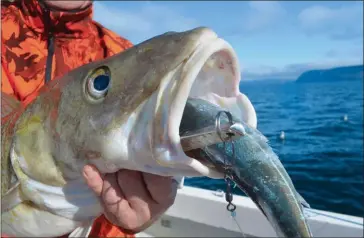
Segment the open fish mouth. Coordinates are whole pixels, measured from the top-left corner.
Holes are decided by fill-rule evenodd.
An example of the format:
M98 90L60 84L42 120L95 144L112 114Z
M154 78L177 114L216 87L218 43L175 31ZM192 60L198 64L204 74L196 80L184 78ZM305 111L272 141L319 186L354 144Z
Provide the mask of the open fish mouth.
M184 110L188 99L203 99L219 107L232 113L235 117L256 129L257 123L256 112L250 101L244 94L240 92L239 87L241 76L240 68L237 56L230 44L220 38L212 31L206 28L199 28L194 30L199 32L199 38L196 42L196 46L191 55L170 74L165 77L162 81L161 86L155 96L157 99L157 107L155 108L154 133L153 141L151 139L151 147L154 148L153 154L158 163L167 167L177 168L185 176L207 176L211 178L222 178L223 175L208 163L198 158L192 158L187 156L181 144L180 129L181 122ZM169 171L175 175L175 171L171 170L165 170ZM185 170L180 166L187 166Z

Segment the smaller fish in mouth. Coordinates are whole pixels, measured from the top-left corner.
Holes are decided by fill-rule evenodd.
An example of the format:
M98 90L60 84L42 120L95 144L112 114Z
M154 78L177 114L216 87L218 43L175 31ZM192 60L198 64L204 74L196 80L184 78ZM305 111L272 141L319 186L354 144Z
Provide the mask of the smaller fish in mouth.
M226 124L235 122L228 130L236 137L232 140L225 142L224 138L220 138L220 143L210 144L200 148L185 151L187 155L213 167L218 171L223 174L228 171L230 179L234 181L240 189L250 197L267 218L279 236L288 237L312 237L310 229L304 216L302 204L308 204L302 201L289 176L277 156L270 147L266 138L258 130L231 116L228 122L226 118L220 121L225 125L223 129L226 131ZM221 112L221 108L205 100L189 98L183 115L180 130L181 137L184 138L184 135L190 135L192 131L202 131L215 123L216 118Z

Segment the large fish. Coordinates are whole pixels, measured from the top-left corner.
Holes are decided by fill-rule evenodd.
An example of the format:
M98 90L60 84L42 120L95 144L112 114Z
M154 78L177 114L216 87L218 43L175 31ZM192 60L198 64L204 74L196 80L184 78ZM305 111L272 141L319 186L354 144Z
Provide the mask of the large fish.
M277 156L270 147L266 138L257 129L250 126L237 118L232 117L234 123L231 130L242 136L237 139L223 143L219 143L192 150L186 152L190 157L197 158L201 161L205 161L223 173L225 172L228 165L232 170L231 178L238 186L242 190L254 201L273 226L279 237L311 237L311 233L303 212L303 207L309 206L297 192L289 176ZM215 123L217 114L222 110L219 106L214 105L209 102L202 99L188 99L184 112L180 127L180 135L183 136L191 132L200 131ZM229 121L227 117L221 117L221 125L229 125Z
M85 65L45 85L34 100L26 106L22 105L2 93L2 153L1 159L2 233L14 236L59 236L71 232L77 228L86 226L102 213L102 207L98 199L85 183L81 175L82 167L88 163L94 164L103 173L112 173L122 168L169 176L206 176L219 179L223 176L221 172L205 163L186 155L180 143L179 128L185 106L188 98L198 98L206 100L232 112L236 118L255 128L257 121L254 108L247 97L239 92L240 71L236 54L230 45L207 28L197 28L186 32L170 32L150 39L112 57Z

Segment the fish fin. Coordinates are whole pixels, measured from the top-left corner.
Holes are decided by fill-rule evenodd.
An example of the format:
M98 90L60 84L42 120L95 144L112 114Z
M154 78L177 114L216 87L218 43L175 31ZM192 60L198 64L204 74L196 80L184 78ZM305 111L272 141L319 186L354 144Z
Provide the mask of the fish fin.
M12 112L17 110L22 107L22 105L20 101L19 101L15 98L7 94L3 93L1 93L1 117L2 119L6 117L12 113Z
M305 208L311 208L308 202L297 192L297 195L300 202L304 209Z
M88 237L91 231L93 222L95 221L93 219L92 222L88 223L85 224L79 227L78 227L68 236L69 238L74 237Z
M1 207L1 211L2 213L7 211L11 209L21 203L27 200L21 194L20 188L20 184L18 181L13 187L9 189L7 193L2 197L1 202L2 203Z

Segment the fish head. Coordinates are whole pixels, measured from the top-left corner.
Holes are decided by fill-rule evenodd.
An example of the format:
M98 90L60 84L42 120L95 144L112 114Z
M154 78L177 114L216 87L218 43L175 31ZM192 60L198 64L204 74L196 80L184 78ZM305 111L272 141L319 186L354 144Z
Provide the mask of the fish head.
M78 160L93 164L103 173L114 172L122 168L169 176L198 176L221 177L221 173L186 155L181 147L179 129L183 112L188 98L198 98L206 100L224 109L231 111L234 115L256 128L257 120L254 108L248 98L238 90L241 75L237 56L230 44L218 37L216 33L204 26L183 32L170 32L154 37L111 57L85 65L70 72L61 79L52 81L39 97L58 102L53 105L55 112L50 127L55 128L52 138L58 138L58 149L54 151L55 157L74 157ZM57 95L59 100L51 99Z

